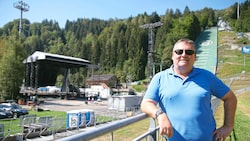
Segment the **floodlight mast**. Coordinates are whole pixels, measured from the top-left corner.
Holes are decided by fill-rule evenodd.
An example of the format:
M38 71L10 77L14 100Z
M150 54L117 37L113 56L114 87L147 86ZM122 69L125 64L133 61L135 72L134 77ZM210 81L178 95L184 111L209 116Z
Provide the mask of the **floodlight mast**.
M239 10L240 6L240 0L238 0L237 11L237 17L238 21L240 17L240 8Z
M140 26L140 28L144 28L143 29L147 28L149 29L148 46L148 76L150 80L152 79L153 75L153 56L154 50L153 52L154 40L154 35L153 28L159 27L160 26L164 24L160 22L154 22L156 23L151 23L145 24Z
M19 26L19 37L21 35L22 29L22 22L23 12L25 12L29 11L30 6L21 0L22 1L18 1L18 2L13 4L13 6L21 11L21 16Z

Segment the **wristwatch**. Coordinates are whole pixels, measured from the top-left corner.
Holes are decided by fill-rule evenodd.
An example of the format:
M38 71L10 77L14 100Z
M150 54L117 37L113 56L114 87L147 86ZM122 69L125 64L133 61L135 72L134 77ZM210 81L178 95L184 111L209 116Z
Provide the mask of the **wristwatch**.
M160 109L156 111L155 115L155 119L157 119L159 115L163 114L164 112Z

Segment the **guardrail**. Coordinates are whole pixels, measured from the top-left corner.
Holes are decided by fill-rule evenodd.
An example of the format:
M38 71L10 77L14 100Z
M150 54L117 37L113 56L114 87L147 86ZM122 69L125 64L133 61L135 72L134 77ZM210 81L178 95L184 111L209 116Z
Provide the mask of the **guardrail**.
M97 128L93 128L83 132L70 136L57 140L60 141L67 141L71 140L78 141L85 141L96 138L100 136L105 134L110 133L110 141L113 141L113 131L117 130L118 129L129 125L147 118L147 115L144 113L138 115L124 119L116 121L113 122L105 125L103 125ZM155 141L165 137L160 136L158 132L159 128L160 127L156 127L156 123L154 119L152 118L150 118L150 126L147 132L134 139L133 141L139 141L145 139L146 137L148 141ZM211 101L213 106L211 107L214 113L219 105L220 99L213 97Z
M112 138L113 131L117 130L118 129L129 125L142 120L148 117L147 116L147 115L143 113L135 116L120 120L101 126L97 128L93 128L84 132L83 132L70 136L57 140L60 141L67 141L71 140L78 141L85 141L98 137L107 133L111 133L111 139L109 140L114 140Z
M64 136L59 139L57 137L57 140L60 141L66 141L71 140L78 141L82 141L94 139L103 135L110 133L110 141L113 141L114 139L113 132L119 129L127 126L140 121L148 117L145 113L139 113L137 115L123 119L118 120L116 121L112 121L112 122L99 125L97 127L85 128L83 132L79 131L78 132L74 132L74 134L68 135L67 133L67 137ZM156 127L156 121L152 118L150 118L150 122L149 126L148 131L133 139L133 141L140 141L142 140L153 141L161 140L165 137L160 136L159 133L159 127ZM215 112L220 103L220 99L213 97L211 101L212 103L212 108L213 112ZM60 124L65 123L65 121L61 121ZM51 137L54 139L56 139L55 137ZM9 133L6 137L4 138L8 137ZM57 121L56 119L54 122ZM3 134L3 130L2 132L1 133Z
M147 115L143 113L129 118L113 122L109 124L103 126L99 128L94 128L93 130L89 130L85 132L84 132L74 135L61 139L58 140L61 141L66 141L70 140L83 141L93 139L102 135L107 134L105 133L110 133L110 141L113 141L113 131L117 130L118 129L129 125L147 118ZM159 135L159 127L156 127L156 123L154 119L152 118L150 118L150 125L148 131L132 140L135 141L142 141L140 140L155 141L160 140L165 137L163 137ZM219 105L221 100L215 97L214 97L211 99L212 107L211 106L213 113L215 113ZM239 93L243 91L250 91L250 87L245 87L235 92L238 93ZM232 135L230 135L230 140L234 135L235 137L235 132L234 129Z

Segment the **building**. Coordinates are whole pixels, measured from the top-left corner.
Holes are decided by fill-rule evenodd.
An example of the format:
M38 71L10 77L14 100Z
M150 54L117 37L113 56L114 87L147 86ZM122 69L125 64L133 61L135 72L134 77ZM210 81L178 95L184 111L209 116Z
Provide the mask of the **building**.
M107 75L94 75L90 77L87 79L86 79L85 83L86 87L91 87L93 85L100 85L102 83L106 84L109 88L116 88L118 81L117 77L115 75L109 74Z

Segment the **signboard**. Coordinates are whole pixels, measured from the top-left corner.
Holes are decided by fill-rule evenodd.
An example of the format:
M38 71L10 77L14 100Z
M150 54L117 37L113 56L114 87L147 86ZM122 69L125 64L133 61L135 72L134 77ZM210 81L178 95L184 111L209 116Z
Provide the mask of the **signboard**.
M243 47L242 48L242 54L250 54L250 46L245 46Z
M250 54L250 46L246 46L242 47L242 54L249 54ZM246 63L246 59L245 55L244 56L244 68Z

